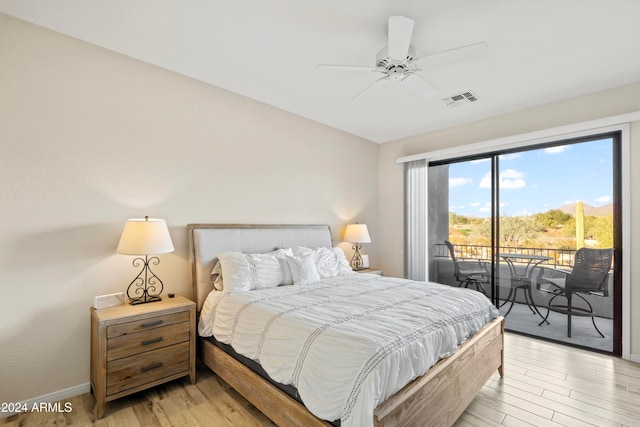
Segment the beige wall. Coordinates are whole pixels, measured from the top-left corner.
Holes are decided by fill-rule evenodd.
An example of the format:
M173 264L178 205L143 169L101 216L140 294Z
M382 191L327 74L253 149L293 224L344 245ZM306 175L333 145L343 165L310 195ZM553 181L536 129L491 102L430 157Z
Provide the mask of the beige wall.
M403 276L403 186L402 165L396 164L395 159L399 157L500 138L632 112L640 111L640 83L631 85L488 119L385 144L381 146L379 162L379 174L380 202L379 212L380 236L379 247L384 249L384 261L382 265L386 274ZM633 307L640 307L640 271L635 266L634 262L640 253L640 227L635 226L640 222L640 187L633 185L640 181L640 169L631 167L631 200L626 202L630 203L631 215L631 230L626 230L631 236L631 247L625 249L630 251L631 265L625 266L631 273L631 352L634 357L640 359L640 312ZM640 122L634 122L631 129L631 165L640 164Z
M378 145L239 96L0 14L0 279L2 308L0 312L0 402L13 402L37 397L89 382L89 310L95 295L124 291L135 274L129 257L114 253L125 219L147 215L166 218L176 250L162 257L157 272L165 284L165 291L188 295L189 276L185 225L191 222L236 223L323 223L331 226L335 243L340 241L344 225L355 220L369 224L373 240L377 240L378 194ZM365 246L375 264L375 244Z

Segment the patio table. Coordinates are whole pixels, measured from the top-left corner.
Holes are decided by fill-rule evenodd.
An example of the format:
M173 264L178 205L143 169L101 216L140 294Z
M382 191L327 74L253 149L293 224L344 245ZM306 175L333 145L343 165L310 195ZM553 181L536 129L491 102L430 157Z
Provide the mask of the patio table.
M543 315L539 311L533 299L531 287L533 271L540 263L554 258L548 256L514 253L501 253L500 257L504 259L509 268L511 275L511 286L509 294L503 303L498 307L501 307L511 301L511 305L504 316L506 317L510 312L514 305L518 289L522 289L524 294L524 298L527 305L533 314L538 314L544 321L540 323L548 323ZM523 267L518 271L518 266Z

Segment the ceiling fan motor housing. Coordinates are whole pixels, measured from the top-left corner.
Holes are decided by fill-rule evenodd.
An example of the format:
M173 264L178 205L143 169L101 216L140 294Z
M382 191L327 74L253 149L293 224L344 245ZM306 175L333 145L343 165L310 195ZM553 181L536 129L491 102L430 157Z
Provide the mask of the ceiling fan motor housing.
M381 49L376 56L376 66L384 69L384 72L391 78L400 80L408 73L416 71L411 65L411 64L415 57L415 50L412 44L409 48L407 56L403 61L397 61L388 56L388 47Z

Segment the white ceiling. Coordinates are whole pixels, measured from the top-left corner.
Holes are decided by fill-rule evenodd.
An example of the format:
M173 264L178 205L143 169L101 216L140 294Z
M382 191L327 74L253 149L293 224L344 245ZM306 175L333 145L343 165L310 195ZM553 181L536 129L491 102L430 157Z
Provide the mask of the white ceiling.
M0 0L0 11L71 36L174 71L350 133L381 143L618 86L640 81L640 0L423 0L419 1L363 0L261 0L227 1L211 0ZM379 76L375 73L322 70L315 65L324 63L374 66L376 53L387 44L387 17L400 14L415 20L412 43L420 56L485 40L490 49L485 58L422 72L422 76L440 90L440 95L427 101L393 82L373 88L351 102L352 97ZM472 89L481 101L452 108L445 105L443 98Z

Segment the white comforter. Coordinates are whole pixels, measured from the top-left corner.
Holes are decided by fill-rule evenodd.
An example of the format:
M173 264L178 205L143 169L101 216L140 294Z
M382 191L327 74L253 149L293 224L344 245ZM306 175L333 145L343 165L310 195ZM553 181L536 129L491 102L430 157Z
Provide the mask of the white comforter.
M232 345L237 352L259 362L272 379L283 384L293 384L307 408L321 419L332 420L340 419L342 427L373 426L373 411L376 406L413 379L423 374L441 358L454 352L457 347L486 323L498 316L498 312L485 296L475 291L436 284L364 274L353 274L324 280L308 285L284 286L268 289L233 293L213 292L207 298L200 316L199 333L203 336L215 336L219 341Z

